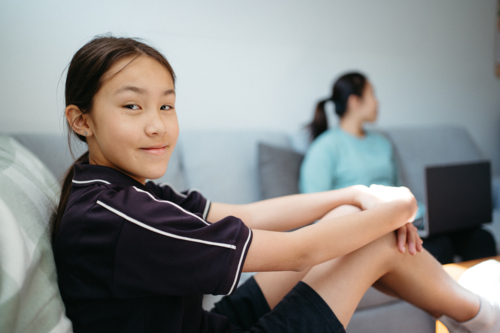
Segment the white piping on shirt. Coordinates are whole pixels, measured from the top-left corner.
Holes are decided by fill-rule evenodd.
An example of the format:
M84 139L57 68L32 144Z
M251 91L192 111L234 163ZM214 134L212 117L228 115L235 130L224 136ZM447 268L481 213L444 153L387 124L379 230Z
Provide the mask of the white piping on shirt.
M211 204L210 200L206 199L206 204L203 214L203 219L206 220L209 210L209 208L211 205Z
M138 187L133 186L134 189L139 192L144 193L148 195L154 200L158 202L170 204L179 209L183 212L192 216L203 222L204 224L209 225L211 224L208 222L196 215L186 210L174 203L170 201L156 199L155 197L148 192L137 188Z
M107 184L111 184L111 183L104 180L96 179L92 180L82 181L74 180L73 178L72 182L78 184L83 184L95 182L101 182Z
M236 246L229 244L213 242L197 239L181 236L170 233L154 228L131 217L113 208L98 200L97 203L106 209L119 216L141 227L162 235L173 238L193 242L222 247L231 249L236 250Z
M246 248L248 244L252 234L252 231L249 227L249 234L245 244L243 248L242 252L238 265L235 277L235 279L231 288L228 294L228 295L232 293L232 292L235 287L238 277L242 263L244 255L245 255Z

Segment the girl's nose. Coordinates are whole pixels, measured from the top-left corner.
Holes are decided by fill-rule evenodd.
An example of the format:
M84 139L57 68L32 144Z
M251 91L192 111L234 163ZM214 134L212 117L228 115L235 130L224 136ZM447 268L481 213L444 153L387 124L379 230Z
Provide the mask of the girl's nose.
M145 128L145 131L148 136L163 136L163 135L166 131L166 127L164 121L158 112L154 112L154 115L151 115L148 119L147 124Z

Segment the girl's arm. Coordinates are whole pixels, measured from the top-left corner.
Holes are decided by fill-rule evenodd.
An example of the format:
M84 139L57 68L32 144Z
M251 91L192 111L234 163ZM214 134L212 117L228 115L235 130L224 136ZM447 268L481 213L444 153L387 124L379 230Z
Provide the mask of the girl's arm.
M234 205L218 203L212 203L207 218L208 222L215 222L227 216L234 216L239 218L248 226L252 229L268 230L273 231L282 231L294 229L307 225L321 218L333 209L341 205L347 204L357 206L361 208L361 203L358 199L360 193L365 193L368 189L364 186L354 186L343 189L316 193L294 195L271 199L266 200L244 205Z
M298 271L306 268L349 253L396 229L405 225L415 214L417 205L413 195L406 189L399 189L396 198L384 203L380 203L372 208L356 214L341 216L288 233L254 230L253 239L242 271Z

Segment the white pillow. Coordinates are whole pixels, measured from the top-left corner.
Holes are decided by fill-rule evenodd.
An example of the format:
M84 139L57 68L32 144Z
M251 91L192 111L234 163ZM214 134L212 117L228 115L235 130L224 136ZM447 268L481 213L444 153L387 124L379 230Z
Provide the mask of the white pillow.
M54 215L59 194L59 186L57 181L47 168L29 151L12 138L0 134L0 332L26 332L55 333L72 331L71 323L65 315L65 309L58 289L56 272L50 240L50 220Z

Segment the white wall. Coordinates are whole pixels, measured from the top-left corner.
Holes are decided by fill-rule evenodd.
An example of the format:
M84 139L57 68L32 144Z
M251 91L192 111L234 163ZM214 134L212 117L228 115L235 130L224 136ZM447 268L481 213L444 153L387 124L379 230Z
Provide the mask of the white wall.
M328 95L334 78L346 70L358 69L368 74L375 86L381 104L379 126L452 123L466 126L485 154L494 160L495 171L500 172L500 80L494 76L494 53L496 0L388 0L214 1L165 1L155 0L69 1L47 0L43 1L1 0L0 12L0 132L24 131L55 132L62 130L64 70L75 51L96 34L107 32L120 36L138 36L148 39L168 57L178 76L177 95L181 128L244 129L267 128L294 132L311 118L314 102Z

